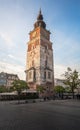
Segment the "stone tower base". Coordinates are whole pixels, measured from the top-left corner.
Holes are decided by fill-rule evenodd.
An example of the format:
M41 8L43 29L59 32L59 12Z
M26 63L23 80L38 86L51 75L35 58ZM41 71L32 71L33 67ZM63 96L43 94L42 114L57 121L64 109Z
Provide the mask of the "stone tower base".
M39 96L44 98L45 97L50 98L48 97L53 97L53 84L48 82L45 84L43 84L39 85L35 83L28 83L30 90L36 90L36 92L38 87L42 87L43 91L41 92L40 92ZM38 90L38 92L39 92L39 91Z

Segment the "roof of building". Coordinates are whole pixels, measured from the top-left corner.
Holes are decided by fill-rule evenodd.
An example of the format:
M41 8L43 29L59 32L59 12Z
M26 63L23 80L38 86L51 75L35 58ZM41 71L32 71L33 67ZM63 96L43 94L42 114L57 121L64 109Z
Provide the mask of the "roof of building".
M43 20L43 16L41 10L41 8L37 17L37 21L35 22L34 27L35 28L39 27L39 26L45 29L46 27L46 25L44 21Z
M6 76L7 77L11 76L18 77L18 75L16 74L10 74L5 72L1 72L0 74L2 74Z

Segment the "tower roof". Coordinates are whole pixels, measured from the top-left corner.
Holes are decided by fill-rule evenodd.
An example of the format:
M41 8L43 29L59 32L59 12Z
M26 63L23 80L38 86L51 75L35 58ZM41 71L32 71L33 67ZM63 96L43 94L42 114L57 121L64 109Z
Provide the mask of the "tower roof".
M37 20L43 20L43 16L41 12L41 7L38 15Z
M43 20L43 16L40 8L39 13L37 17L37 20L34 25L34 28L36 28L40 26L41 27L45 29L46 27L46 25L44 21Z

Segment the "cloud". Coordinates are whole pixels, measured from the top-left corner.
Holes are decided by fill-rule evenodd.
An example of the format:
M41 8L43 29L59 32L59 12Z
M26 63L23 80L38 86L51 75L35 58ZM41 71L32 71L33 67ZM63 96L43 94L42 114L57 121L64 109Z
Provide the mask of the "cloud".
M76 69L80 74L80 45L79 45L80 43L77 36L76 37L75 33L71 33L70 35L70 31L68 35L67 32L63 31L63 32L60 30L55 30L53 41L54 41L53 44L54 42L53 46L54 52L54 72L55 78L61 78L59 79L65 78L61 75L67 70L67 67L69 67L73 70Z
M1 60L5 59L4 60L3 62L0 62L0 71L6 71L10 73L17 73L23 80L23 76L25 79L25 76L24 72L25 68L23 67L26 61L26 52L23 51L27 50L23 48L27 47L23 44L27 42L28 42L29 37L28 32L33 29L33 25L36 20L36 15L37 17L36 11L38 11L38 6L35 5L35 9L31 8L33 7L33 3L31 2L27 4L26 5L24 1L17 3L14 2L10 4L10 2L9 1L7 5L6 3L4 7L2 4L0 10L1 8L0 14L1 18L0 23L0 36L1 40L0 44L2 51L3 49L2 53L0 50L0 58ZM43 6L42 13L45 12L44 19L47 22L53 21L51 23L47 23L47 27L50 26L51 30L52 33L54 29L54 34L52 35L52 39L54 46L54 61L55 65L54 66L55 77L62 78L61 76L64 72L68 66L73 67L71 68L80 70L80 57L78 56L76 56L76 54L80 53L80 45L76 37L80 33L75 33L73 29L72 31L69 26L63 27L64 25L63 19L62 21L62 25L61 23L59 19L61 16L61 20L62 19L61 15L60 15L62 11L56 7L54 3L54 14L52 14L49 11L47 16L45 15L47 14ZM56 25L56 23L55 20L59 21ZM67 26L68 21L65 23ZM47 17L48 18L49 21L47 21ZM40 5L39 3L38 1L38 5ZM53 5L51 8L53 9ZM4 46L3 48L1 47ZM9 49L10 46L10 51ZM49 19L48 17L49 15ZM6 47L5 45L6 43Z
M59 78L61 79L65 78L61 75L64 74L65 70L66 72L67 67L63 65L55 65L54 63L54 78Z
M25 77L25 73L24 70L25 72L25 67L23 66L18 65L14 64L12 64L5 62L0 61L0 72L3 72L1 71L9 73L18 74L19 78L25 80L26 76Z
M74 65L70 66L66 65L68 66L62 64L54 64L54 78L64 79L62 78L64 78L63 74L65 73L65 70L66 72L68 67L69 67L73 70L75 70L76 69L79 73L80 75L80 65Z
M13 55L9 54L8 53L8 57L13 58L11 59L15 59L15 57Z
M9 38L9 35L6 33L0 32L0 36L5 42L3 43L5 43L9 46L13 46L14 45L12 40L10 36Z
M23 66L24 66L26 61L26 57L24 53L20 53L20 52L17 54L8 54L8 58L6 55L7 62L12 63L10 64L14 63L12 64L17 64Z
M55 30L55 35L53 40L54 42L53 41L54 45L53 47L54 51L54 57L55 61L53 62L58 62L56 63L66 65L70 64L72 67L72 64L76 64L77 65L78 64L79 65L80 58L79 54L80 56L80 47L78 38L74 37L74 34L71 35L67 34L67 31L66 33L61 31Z

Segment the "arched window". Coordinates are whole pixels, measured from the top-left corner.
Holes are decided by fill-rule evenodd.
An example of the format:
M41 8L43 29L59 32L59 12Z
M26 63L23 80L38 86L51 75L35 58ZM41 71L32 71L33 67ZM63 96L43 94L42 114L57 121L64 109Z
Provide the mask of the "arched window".
M44 79L46 79L46 70L44 73Z
M32 60L32 66L34 66L34 60Z
M28 78L31 79L32 75L31 70L28 74Z
M48 47L49 46L45 45L45 53L47 51Z
M48 79L51 79L51 72L48 72Z
M32 51L35 47L34 44L33 46L32 44Z
M45 67L47 67L47 60L45 60Z
M36 71L34 71L34 80L36 80Z
M46 68L48 65L48 57L46 55L45 66Z

